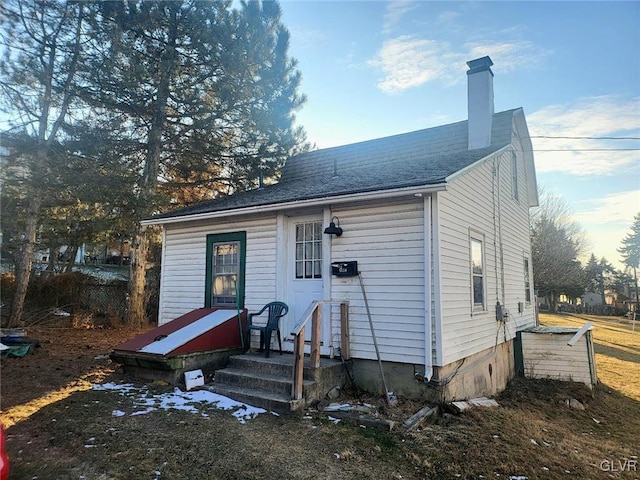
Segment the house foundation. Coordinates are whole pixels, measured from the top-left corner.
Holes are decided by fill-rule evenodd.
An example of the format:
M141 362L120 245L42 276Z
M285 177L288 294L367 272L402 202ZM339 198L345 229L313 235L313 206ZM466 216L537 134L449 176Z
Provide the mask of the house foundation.
M184 372L199 369L207 376L213 374L216 370L226 367L231 356L243 353L241 349L219 349L215 351L196 352L168 357L164 356L156 356L117 351L111 353L110 357L112 361L122 364L124 372L137 378L154 381L159 380L175 385L184 384Z
M509 380L515 376L515 365L513 339L441 367L435 367L433 377L429 382L425 382L423 376L424 366L404 364L395 362L383 362L383 368L388 389L398 395L414 400L437 402L447 402L483 396L492 396L504 390ZM353 376L357 386L362 389L374 393L384 392L378 361L353 359Z

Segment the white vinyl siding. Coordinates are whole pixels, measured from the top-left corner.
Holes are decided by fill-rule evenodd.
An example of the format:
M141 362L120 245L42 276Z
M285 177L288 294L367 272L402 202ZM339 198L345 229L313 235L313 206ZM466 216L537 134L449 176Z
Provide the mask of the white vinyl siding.
M423 199L417 198L408 202L387 202L355 207L343 207L333 210L332 214L338 216L344 232L342 236L331 240L331 261L357 261L363 280L382 361L424 364L424 336L425 308ZM337 277L332 277L331 294L332 300L349 300L351 355L356 358L375 359L375 351L362 293L358 277ZM339 321L333 321L332 338L339 343Z
M525 302L523 283L524 276L522 254L530 251L528 207L512 198L512 152L504 152L479 164L451 180L446 192L438 194L440 225L440 280L442 315L443 364L447 364L494 346L497 338L499 342L513 338L516 331L533 324L533 309L527 306L522 313L518 313L518 302ZM485 285L486 310L482 312L474 311L471 285L469 235L470 230L484 233ZM496 320L494 305L499 301L509 312L506 329L502 329ZM524 168L518 168L518 175L523 176ZM527 185L522 177L520 187Z
M186 224L165 225L165 232L163 250L162 276L160 290L160 313L159 324L164 324L194 309L203 307L205 295L206 252L206 235L242 231L246 231L245 308L255 312L268 302L275 300L276 256L276 243L275 239L276 223L275 216L267 216L263 215L230 222L194 222Z

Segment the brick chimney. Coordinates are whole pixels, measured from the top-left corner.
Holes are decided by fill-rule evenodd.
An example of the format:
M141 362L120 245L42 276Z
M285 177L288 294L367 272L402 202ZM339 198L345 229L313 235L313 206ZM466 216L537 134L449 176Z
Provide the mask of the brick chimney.
M493 77L493 73L490 67L494 64L488 55L487 56L466 62L469 68L467 72L468 78L468 149L471 150L487 147L491 144L491 135L494 110Z

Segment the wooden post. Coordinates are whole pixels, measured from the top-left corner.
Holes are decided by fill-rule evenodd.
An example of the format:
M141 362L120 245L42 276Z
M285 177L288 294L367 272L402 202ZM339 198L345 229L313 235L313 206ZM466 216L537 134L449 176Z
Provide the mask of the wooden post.
M348 307L348 303L340 303L340 314L341 336L341 355L344 360L350 360L350 341L349 328Z
M320 364L320 342L321 334L322 314L323 304L319 302L313 312L312 317L311 347L310 354L310 364L311 368L318 368Z
M303 395L303 380L304 358L304 349L305 329L303 326L302 328L294 340L294 355L293 374L292 391L291 395L293 400L301 400Z

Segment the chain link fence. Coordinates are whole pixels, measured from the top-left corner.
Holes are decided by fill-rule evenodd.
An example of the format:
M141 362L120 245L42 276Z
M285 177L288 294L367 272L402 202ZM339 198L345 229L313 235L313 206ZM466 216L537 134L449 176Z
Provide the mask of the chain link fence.
M125 323L127 315L128 283L124 280L101 280L79 272L33 276L28 288L22 322L25 326L34 325L47 325L83 327L117 326ZM2 306L1 311L0 326L6 326L11 309L11 302L15 288L15 280L12 274L2 274L0 289ZM157 322L159 275L159 270L151 269L147 284L148 306L148 318L151 323Z

